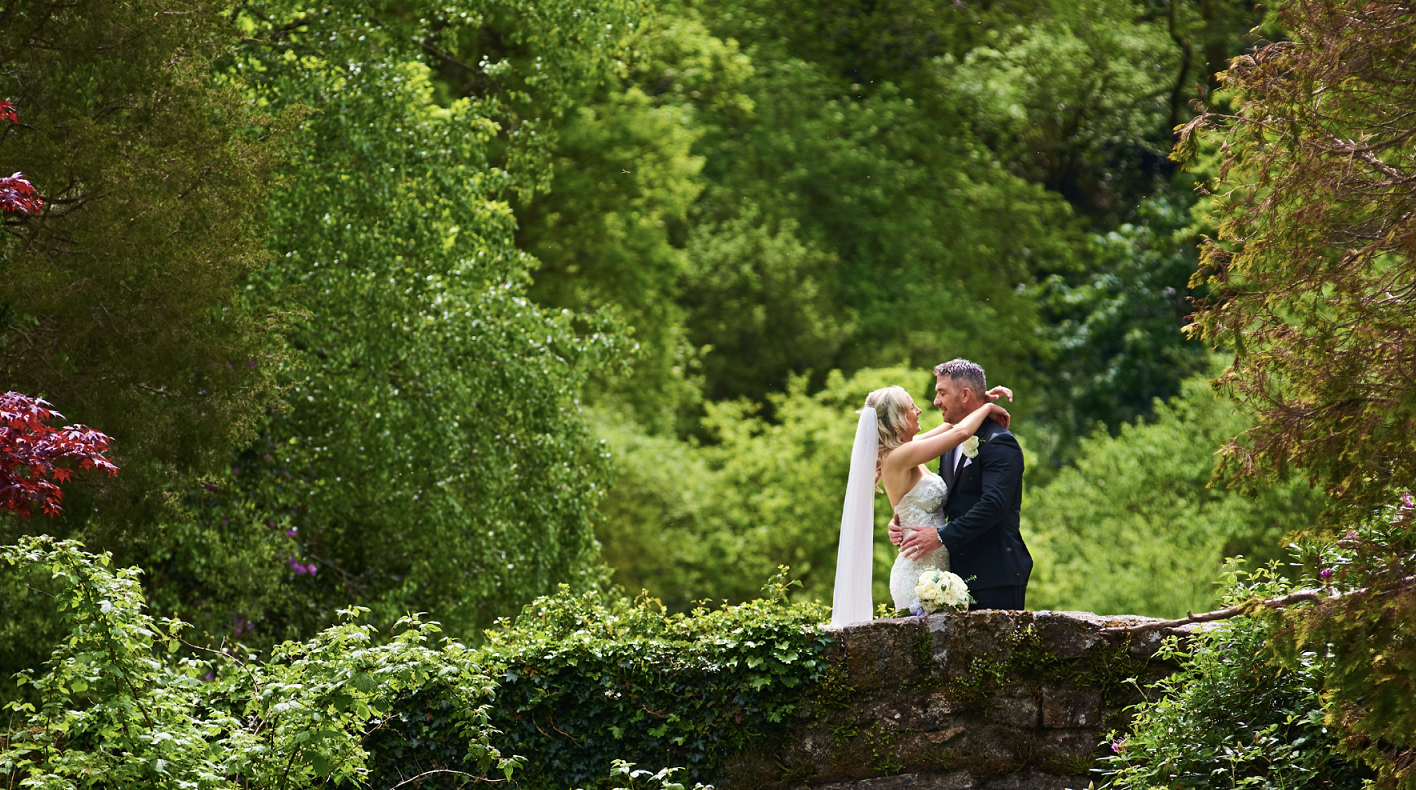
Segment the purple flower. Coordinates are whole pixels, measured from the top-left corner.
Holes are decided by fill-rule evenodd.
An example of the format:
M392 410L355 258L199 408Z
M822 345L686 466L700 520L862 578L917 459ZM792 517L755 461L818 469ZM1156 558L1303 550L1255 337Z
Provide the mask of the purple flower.
M252 368L256 365L256 361L253 359L249 359L247 363L247 368Z
M1406 492L1401 495L1401 509L1411 509L1416 508L1416 499L1413 499L1413 495L1409 492Z
M297 536L297 528L286 529L285 534L292 539Z
M923 616L925 613L924 607L917 605L911 606L909 610L912 615L919 616Z
M1119 739L1112 742L1110 745L1114 753L1119 754L1125 754L1127 749L1127 742L1123 739Z
M1325 584L1333 577L1333 570L1330 568L1324 568L1319 574L1319 576Z
M300 576L307 575L313 576L317 574L318 568L316 564L312 563L305 564L300 562L296 557L292 556L287 560L287 564L295 574Z

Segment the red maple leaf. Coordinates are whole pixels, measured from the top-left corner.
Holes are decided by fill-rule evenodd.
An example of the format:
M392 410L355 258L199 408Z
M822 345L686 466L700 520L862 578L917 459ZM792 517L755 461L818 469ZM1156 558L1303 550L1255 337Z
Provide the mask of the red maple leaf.
M34 187L24 176L22 172L16 172L10 177L0 178L0 208L7 212L29 214L39 211L43 206L43 201Z
M11 124L18 124L18 116L15 108L11 103L4 101L0 101L0 122L7 122Z
M27 519L32 513L31 507L37 504L44 513L53 516L61 512L63 492L56 483L66 483L72 481L73 471L66 463L73 463L80 469L100 469L116 476L118 470L106 456L111 438L80 424L55 429L47 424L50 419L63 416L52 410L46 401L14 392L0 394L0 508Z

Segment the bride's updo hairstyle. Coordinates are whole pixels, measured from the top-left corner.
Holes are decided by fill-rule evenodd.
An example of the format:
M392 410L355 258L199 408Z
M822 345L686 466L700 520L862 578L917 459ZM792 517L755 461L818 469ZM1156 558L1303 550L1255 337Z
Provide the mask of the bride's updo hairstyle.
M908 423L908 411L914 402L905 389L898 386L891 386L871 392L866 398L865 405L876 410L879 451L877 457L875 478L877 491L881 477L883 457L894 449L902 445L906 440L903 434Z

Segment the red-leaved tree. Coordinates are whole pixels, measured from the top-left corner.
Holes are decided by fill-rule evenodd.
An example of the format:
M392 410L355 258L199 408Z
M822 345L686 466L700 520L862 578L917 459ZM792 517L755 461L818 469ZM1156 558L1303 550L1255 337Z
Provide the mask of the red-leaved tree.
M16 172L10 177L0 177L0 207L4 212L26 214L34 213L43 207L43 202L34 186L25 178L22 172ZM19 123L17 111L10 102L0 101L0 124L6 124L6 128Z
M45 400L7 391L0 399L0 508L24 518L31 516L31 507L37 505L51 517L62 511L62 491L58 484L70 481L73 473L72 464L80 470L99 469L116 476L118 469L103 455L108 451L110 437L79 424L55 429L46 422L62 415L52 410Z

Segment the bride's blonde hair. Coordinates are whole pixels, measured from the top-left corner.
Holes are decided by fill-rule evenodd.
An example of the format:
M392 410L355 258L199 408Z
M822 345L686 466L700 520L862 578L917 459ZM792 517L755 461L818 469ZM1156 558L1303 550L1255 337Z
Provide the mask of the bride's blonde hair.
M879 442L875 474L875 488L879 492L883 465L883 458L891 451L905 443L904 431L908 422L908 410L913 404L912 398L901 386L891 386L871 392L866 398L865 406L875 409Z

